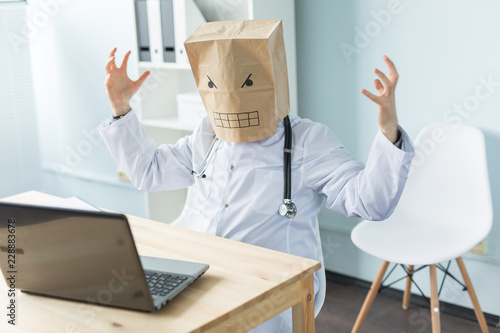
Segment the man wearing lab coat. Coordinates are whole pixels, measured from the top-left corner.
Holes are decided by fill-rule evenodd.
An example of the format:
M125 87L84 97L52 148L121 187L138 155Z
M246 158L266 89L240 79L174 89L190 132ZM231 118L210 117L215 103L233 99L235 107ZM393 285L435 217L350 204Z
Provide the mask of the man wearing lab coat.
M115 64L114 48L105 66L107 75L104 83L114 118L101 125L99 130L113 157L137 188L146 191L162 191L190 187L185 209L174 224L195 230L317 260L323 262L317 216L322 205L346 216L356 216L371 220L384 220L392 213L401 195L413 156L413 147L408 136L398 125L395 103L395 89L398 77L395 66L388 57L383 56L388 68L388 76L375 68L375 86L378 96L364 90L360 91L379 106L378 121L380 128L375 138L365 166L355 160L333 133L324 125L289 114L292 131L292 189L291 198L297 208L296 216L292 219L279 215L278 208L283 202L283 179L284 119L289 109L281 110L271 133L255 140L240 139L238 128L222 130L214 117L221 114L223 106L210 104L210 98L224 91L223 84L237 75L227 75L217 81L215 75L211 76L197 68L192 68L196 81L209 115L192 134L181 139L176 144L156 146L153 140L149 138L128 102L148 77L149 71L145 72L135 81L129 80L126 71L130 50L125 56L120 67ZM253 332L291 332L291 309L257 327ZM322 298L315 308L318 313L324 294L324 269L314 275L315 296ZM214 142L214 135L221 136L209 164L200 173L205 177L195 177ZM252 73L253 82L237 83L238 94L245 88L259 88L259 76ZM200 68L209 68L213 74L217 71L204 63ZM192 67L196 55L188 53ZM256 110L244 104L241 111ZM225 29L240 33L246 29ZM222 47L213 53L221 54ZM259 135L264 131L253 131Z

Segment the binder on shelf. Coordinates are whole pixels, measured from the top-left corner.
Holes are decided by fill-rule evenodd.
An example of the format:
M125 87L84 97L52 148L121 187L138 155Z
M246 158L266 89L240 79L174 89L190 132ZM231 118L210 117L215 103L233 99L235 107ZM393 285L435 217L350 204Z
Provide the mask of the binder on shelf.
M139 61L144 62L150 62L154 64L169 63L173 63L181 65L185 65L189 63L183 44L189 35L201 24L206 21L203 15L200 11L194 0L135 0L135 9L138 51L139 55Z
M174 8L174 18L176 45L175 51L176 55L176 62L179 64L189 65L189 61L184 46L184 41L203 23L207 21L194 0L173 0Z
M174 21L173 4L173 0L160 0L161 25L162 29L161 30L163 45L163 62L175 62L175 52Z
M136 0L134 4L135 6L136 25L137 35L138 53L140 61L151 61L149 34L148 25L147 4L147 0Z

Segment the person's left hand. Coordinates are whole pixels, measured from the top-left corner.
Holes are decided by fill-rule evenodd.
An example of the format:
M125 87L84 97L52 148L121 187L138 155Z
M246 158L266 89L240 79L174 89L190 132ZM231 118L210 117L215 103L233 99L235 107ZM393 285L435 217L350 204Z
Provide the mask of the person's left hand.
M398 79L398 74L392 61L386 56L382 57L387 64L389 73L388 77L382 72L376 68L374 70L375 74L381 79L376 79L374 82L375 87L379 94L379 96L377 96L364 89L361 90L362 93L375 103L379 105L378 122L382 132L393 144L397 141L399 137L398 122L395 103L395 90Z

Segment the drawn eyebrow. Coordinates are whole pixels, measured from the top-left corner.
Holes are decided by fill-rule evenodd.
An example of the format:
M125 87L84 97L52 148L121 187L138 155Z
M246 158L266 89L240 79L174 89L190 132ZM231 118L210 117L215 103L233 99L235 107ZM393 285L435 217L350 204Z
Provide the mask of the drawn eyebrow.
M207 76L207 77L209 80L213 85L217 90L217 87L213 81L212 81L208 75Z
M251 76L253 74L249 74L249 75L245 80L242 86L240 87L243 88Z

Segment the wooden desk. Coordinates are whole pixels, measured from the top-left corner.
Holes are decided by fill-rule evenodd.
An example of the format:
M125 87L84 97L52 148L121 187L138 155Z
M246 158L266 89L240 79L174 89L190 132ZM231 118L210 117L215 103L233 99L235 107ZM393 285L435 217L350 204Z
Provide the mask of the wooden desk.
M293 320L294 332L314 332L314 304L313 273L320 268L320 262L197 232L133 216L128 216L139 255L153 256L207 263L211 266L202 277L157 313L144 313L76 302L17 293L16 327L7 324L7 287L3 279L0 284L0 332L59 332L63 333L100 332L245 332L280 313L289 307L293 307ZM31 204L40 204L61 198L32 191L6 198L1 201Z

